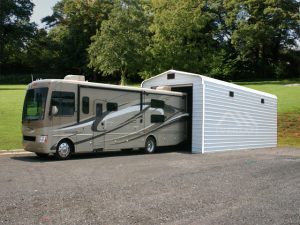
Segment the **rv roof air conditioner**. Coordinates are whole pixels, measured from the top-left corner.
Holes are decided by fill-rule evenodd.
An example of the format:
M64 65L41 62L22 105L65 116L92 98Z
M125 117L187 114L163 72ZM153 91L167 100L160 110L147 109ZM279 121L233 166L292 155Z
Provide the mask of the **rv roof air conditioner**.
M169 86L159 86L155 89L158 90L171 91L171 87Z
M81 75L68 75L64 77L64 80L70 80L81 81L85 81L85 76Z

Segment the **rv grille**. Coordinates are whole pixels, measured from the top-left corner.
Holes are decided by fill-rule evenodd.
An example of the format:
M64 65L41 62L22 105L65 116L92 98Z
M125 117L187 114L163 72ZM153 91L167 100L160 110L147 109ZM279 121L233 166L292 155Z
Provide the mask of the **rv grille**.
M36 137L34 136L23 136L23 140L30 141L36 142L34 141L36 141Z

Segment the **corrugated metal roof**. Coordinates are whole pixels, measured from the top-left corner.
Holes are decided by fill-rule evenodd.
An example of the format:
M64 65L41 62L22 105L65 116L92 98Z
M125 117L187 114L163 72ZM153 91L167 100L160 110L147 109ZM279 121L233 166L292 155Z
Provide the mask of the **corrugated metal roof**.
M181 71L173 70L169 70L167 71L143 81L141 86L143 86L143 83L147 81L168 73L182 74L183 75L200 77L203 81L208 81L225 86L234 88L238 89L243 90L261 95L277 99L277 96L264 92L256 90L242 86L231 83L216 79L208 77L203 75L191 73Z

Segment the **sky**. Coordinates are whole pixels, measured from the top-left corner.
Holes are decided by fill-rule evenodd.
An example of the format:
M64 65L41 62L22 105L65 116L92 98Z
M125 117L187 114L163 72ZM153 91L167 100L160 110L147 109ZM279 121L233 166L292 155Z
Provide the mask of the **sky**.
M33 10L33 14L31 17L31 21L36 23L40 28L44 27L45 26L41 23L41 19L52 14L52 7L60 0L32 0L32 1L35 5Z

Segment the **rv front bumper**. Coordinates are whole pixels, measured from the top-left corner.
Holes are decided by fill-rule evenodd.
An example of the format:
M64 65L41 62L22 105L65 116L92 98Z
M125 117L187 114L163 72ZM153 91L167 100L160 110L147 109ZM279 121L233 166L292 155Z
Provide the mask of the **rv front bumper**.
M24 139L23 144L24 150L26 151L38 153L50 153L50 151L47 144L43 143L41 143L30 141L25 141Z

